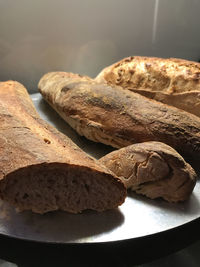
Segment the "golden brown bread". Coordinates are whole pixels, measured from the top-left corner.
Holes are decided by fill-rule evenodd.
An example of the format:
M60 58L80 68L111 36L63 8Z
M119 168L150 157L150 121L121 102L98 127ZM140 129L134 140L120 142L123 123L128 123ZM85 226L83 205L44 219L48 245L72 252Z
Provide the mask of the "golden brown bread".
M99 161L102 163L121 179L124 183L127 189L131 189L137 193L142 194L153 199L158 198L162 198L170 202L184 201L189 197L192 192L196 182L197 175L191 166L171 147L161 142L146 142L142 143L131 145L112 152L103 157Z
M189 113L168 105L152 100L128 90L125 90L120 87L97 83L93 80L87 77L83 77L76 74L61 72L54 72L44 75L41 79L38 86L41 93L51 106L80 134L94 141L110 145L117 148L123 147L134 143L138 143L148 141L158 141L163 142L171 146L181 154L188 157L192 160L199 159L200 153L200 118Z
M3 200L7 201L15 206L20 210L31 210L38 213L44 213L49 211L61 209L70 212L76 213L86 209L91 209L99 211L114 208L123 203L126 195L126 190L122 182L108 171L105 167L89 156L76 146L71 140L41 119L37 113L26 90L20 83L12 81L0 83L0 196Z
M110 85L117 85L129 90L139 93L147 97L179 108L196 115L200 117L200 63L174 58L167 58L169 59L150 57L144 57L137 56L133 57L130 57L123 59L116 63L103 69L96 78L96 81L108 83Z

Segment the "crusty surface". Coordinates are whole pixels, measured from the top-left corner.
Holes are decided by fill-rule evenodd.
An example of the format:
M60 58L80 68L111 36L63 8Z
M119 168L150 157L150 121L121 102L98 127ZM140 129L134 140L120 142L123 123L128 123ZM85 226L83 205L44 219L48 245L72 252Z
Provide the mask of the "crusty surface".
M45 75L41 78L38 87L43 96L58 113L80 134L94 141L104 143L119 148L135 143L150 141L158 141L163 142L171 146L185 156L198 159L200 152L200 136L199 132L200 126L200 119L196 116L171 106L169 106L124 89L120 87L98 83L91 79L79 76L75 74L60 72L53 72Z
M26 90L20 83L12 81L0 83L0 197L16 206L21 210L31 209L35 212L42 213L53 210L60 209L76 213L86 209L104 210L114 208L123 203L126 193L124 185L105 168L94 159L90 157L74 144L71 140L41 119L37 113Z
M200 117L200 63L174 58L168 58L142 57L137 56L133 57L130 57L123 59L116 63L103 69L95 79L99 82L107 82L105 83L121 86L126 89L136 92L155 100L180 108L196 115Z
M186 200L192 192L196 182L197 175L191 166L171 147L161 142L145 142L143 143L131 145L112 152L103 157L99 161L102 163L122 180L127 188L132 190L139 194L143 194L152 199L158 198L162 198L170 202L176 202Z

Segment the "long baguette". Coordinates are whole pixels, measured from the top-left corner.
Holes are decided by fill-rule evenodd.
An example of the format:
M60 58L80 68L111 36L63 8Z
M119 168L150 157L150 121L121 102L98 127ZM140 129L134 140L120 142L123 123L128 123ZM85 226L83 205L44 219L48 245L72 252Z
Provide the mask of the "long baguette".
M37 113L25 88L20 83L12 81L0 83L0 197L4 200L12 204L20 210L31 210L37 213L43 213L59 209L74 213L80 212L86 209L91 209L99 211L114 208L123 203L126 195L126 190L122 182L108 171L105 167L89 156L76 146L71 140L41 119Z
M177 107L200 117L200 63L176 58L167 58L145 57L136 56L125 58L114 64L103 69L96 78L96 81L106 83L110 85L117 85L121 87L141 94L149 98Z
M91 140L110 145L117 148L123 147L132 144L147 141L158 141L163 142L171 146L181 154L192 159L198 159L200 155L200 119L196 116L181 110L150 99L120 87L98 83L88 77L83 77L76 74L61 72L52 72L44 75L41 79L38 86L39 90L45 99L79 134L84 136Z

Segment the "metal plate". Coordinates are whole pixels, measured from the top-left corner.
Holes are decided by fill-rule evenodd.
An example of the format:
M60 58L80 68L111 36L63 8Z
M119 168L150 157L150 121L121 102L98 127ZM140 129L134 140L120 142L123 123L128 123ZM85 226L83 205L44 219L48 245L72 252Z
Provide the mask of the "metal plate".
M0 234L4 234L12 237L16 237L22 239L46 242L61 243L85 243L117 241L121 240L138 238L176 228L194 220L200 217L200 183L198 181L193 193L188 201L178 204L171 204L161 200L151 200L135 194L131 192L126 199L125 203L117 209L99 213L91 211L87 211L77 215L59 211L55 212L51 212L44 215L40 215L28 212L17 213L14 208L3 202L0 202ZM78 136L75 131L70 128L46 103L38 93L31 96L36 108L43 119L53 125L59 130L67 135L85 151L94 157L98 158L113 150L112 148L97 143L91 142L82 137Z

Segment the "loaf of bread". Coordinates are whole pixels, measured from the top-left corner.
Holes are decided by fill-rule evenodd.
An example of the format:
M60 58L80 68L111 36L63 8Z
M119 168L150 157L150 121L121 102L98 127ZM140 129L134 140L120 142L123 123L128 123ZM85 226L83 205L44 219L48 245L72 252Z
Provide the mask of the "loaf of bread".
M179 108L196 115L200 117L200 63L185 60L181 59L171 58L166 59L162 58L142 57L136 56L134 57L130 57L123 59L116 63L103 69L96 78L96 81L100 82L104 82L110 85L117 85L129 90L139 93L147 97Z
M189 113L168 105L147 98L139 94L114 86L98 83L92 79L75 74L63 72L52 72L44 75L41 79L38 86L41 93L47 101L78 133L93 141L100 142L118 148L137 143L148 141L159 141L167 144L171 146L183 156L186 156L191 159L198 159L200 155L200 118Z
M152 141L131 145L112 152L103 157L99 161L102 163L122 180L127 188L132 190L139 194L142 194L152 199L158 198L162 198L170 202L186 201L191 194L195 185L197 176L192 167L171 147L163 143L154 141Z
M43 213L59 209L74 213L78 213L84 210L89 209L101 211L118 207L124 202L126 194L126 189L121 181L117 178L101 164L89 156L75 145L70 139L42 120L37 113L26 90L20 83L12 81L0 83L0 197L16 207L20 210L31 210L37 213Z

